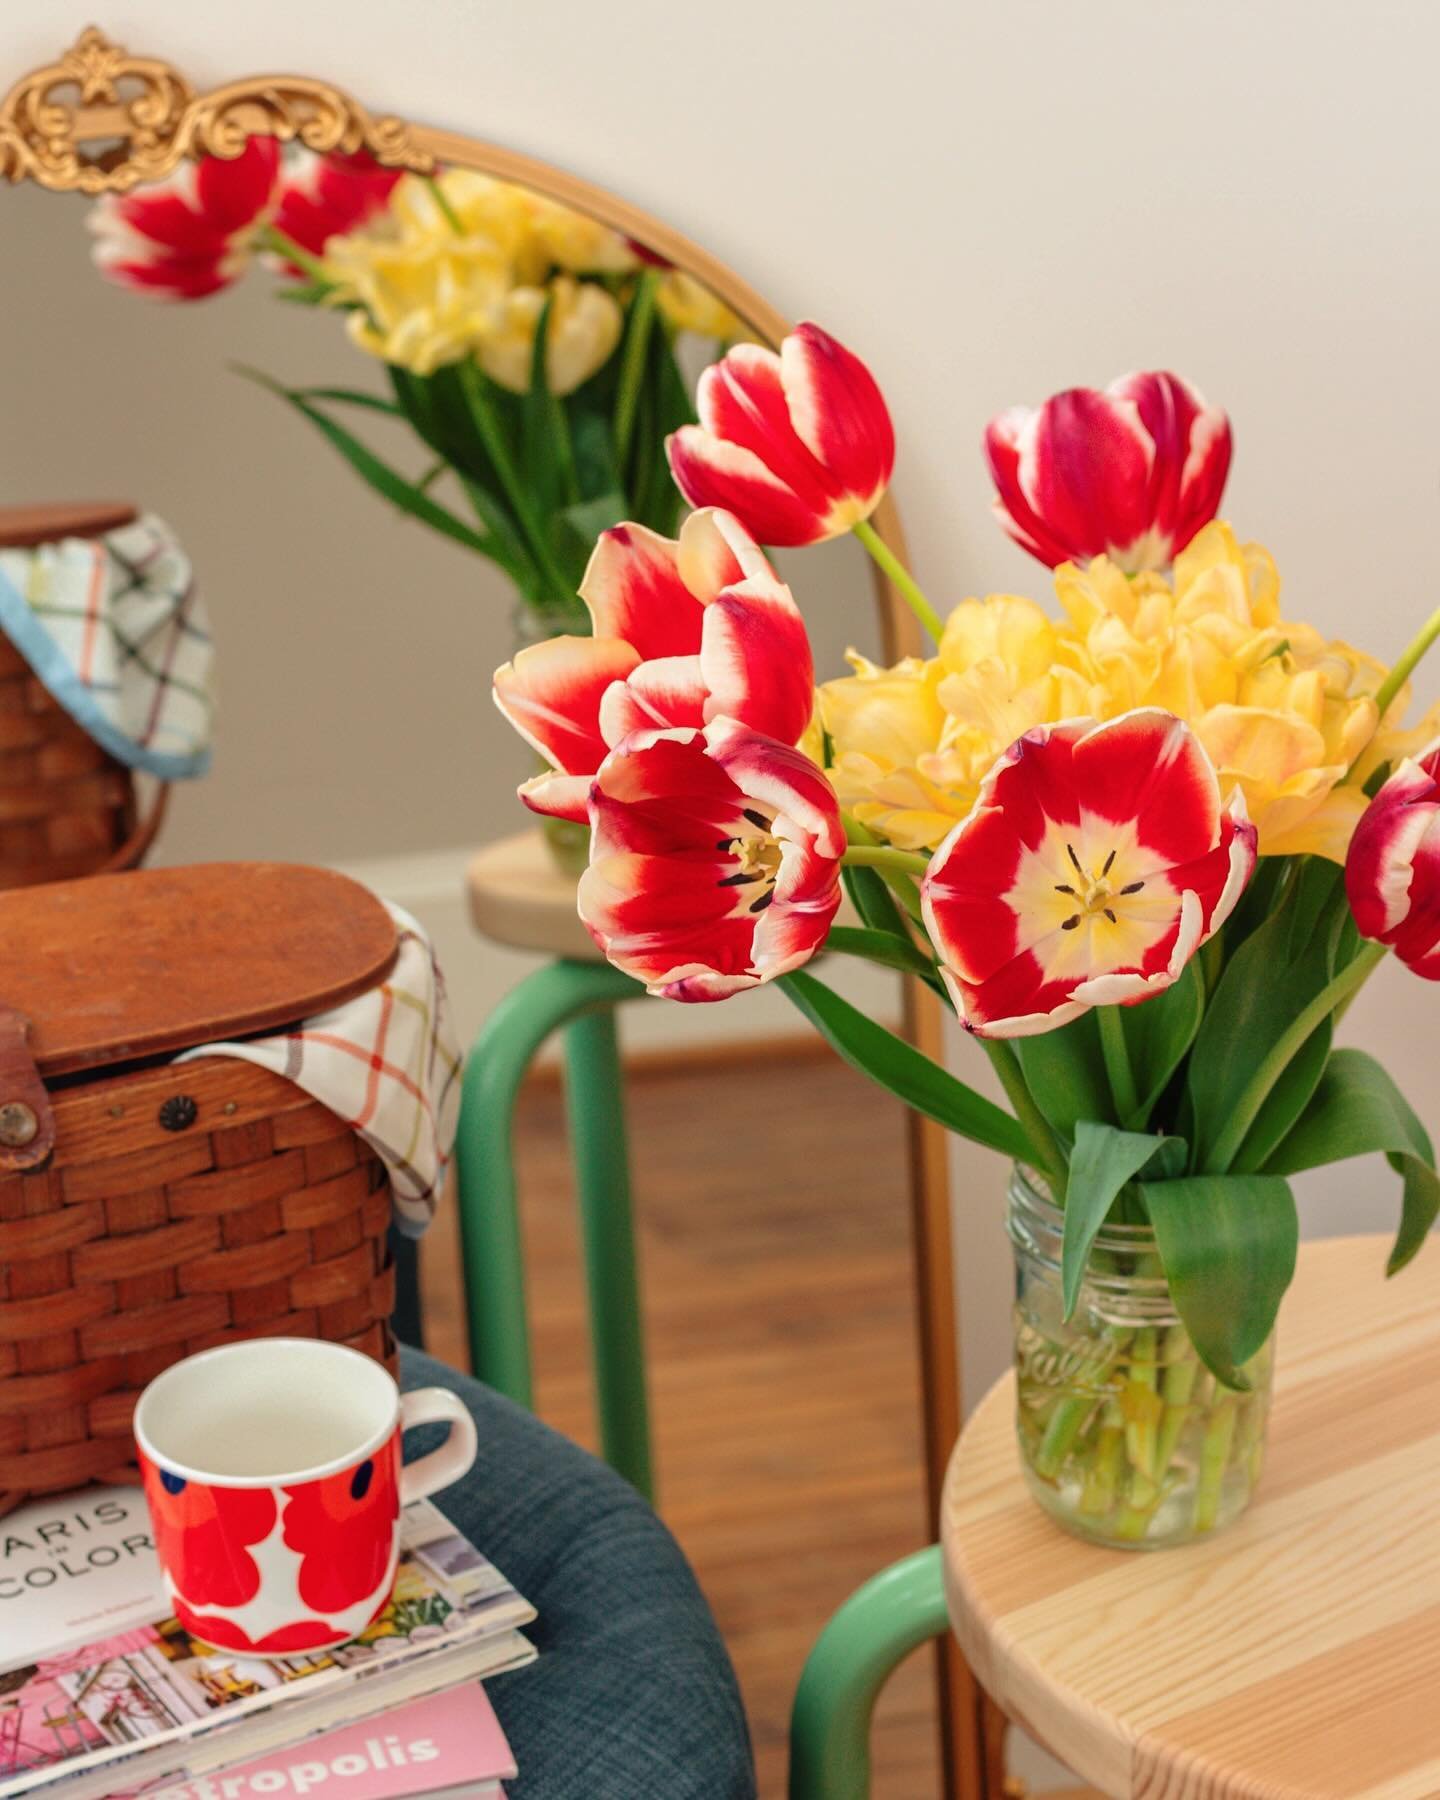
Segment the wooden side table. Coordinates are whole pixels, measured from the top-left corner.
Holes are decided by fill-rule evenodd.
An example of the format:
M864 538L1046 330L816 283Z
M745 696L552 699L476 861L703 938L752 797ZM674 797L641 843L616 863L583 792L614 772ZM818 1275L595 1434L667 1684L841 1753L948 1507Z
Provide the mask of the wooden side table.
M1392 1281L1383 1279L1388 1240L1355 1236L1303 1245L1295 1283L1282 1309L1268 1467L1251 1510L1211 1541L1154 1553L1109 1551L1068 1537L1039 1510L1024 1488L1013 1432L1014 1375L995 1385L966 1427L950 1464L942 1511L946 1588L953 1625L971 1667L1007 1715L1105 1794L1167 1800L1433 1800L1440 1792L1440 1243Z

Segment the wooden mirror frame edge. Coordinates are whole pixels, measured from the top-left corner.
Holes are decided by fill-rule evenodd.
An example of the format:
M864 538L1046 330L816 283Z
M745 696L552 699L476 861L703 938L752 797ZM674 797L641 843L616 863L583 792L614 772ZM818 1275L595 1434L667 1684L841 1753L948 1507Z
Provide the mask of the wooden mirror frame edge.
M0 180L30 181L56 192L121 192L164 177L185 158L234 154L257 132L300 141L319 153L367 149L382 162L426 173L438 164L461 166L517 183L590 215L654 250L707 286L763 339L777 345L789 327L785 316L717 257L637 205L537 158L464 134L371 113L343 90L316 78L290 75L248 77L203 91L164 59L133 55L91 26L56 61L23 75L0 101ZM946 1132L934 1122L909 1112L907 1123L929 1530L937 1537L943 1476L961 1425L961 1394ZM947 1793L1000 1794L1003 1775L1003 1723L965 1668L948 1634L941 1646L941 1714ZM944 1055L944 1014L937 996L913 978L905 978L903 1028L910 1041L939 1061ZM920 628L891 582L872 569L886 660L922 651ZM902 561L907 553L898 506L887 494L872 522ZM82 145L105 137L128 149L96 162L85 157Z

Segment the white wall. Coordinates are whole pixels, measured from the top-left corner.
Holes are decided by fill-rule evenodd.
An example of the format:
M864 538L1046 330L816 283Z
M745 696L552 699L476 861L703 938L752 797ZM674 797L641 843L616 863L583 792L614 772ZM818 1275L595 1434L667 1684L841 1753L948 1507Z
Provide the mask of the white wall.
M261 67L324 71L380 106L501 140L578 170L651 207L730 260L785 310L819 317L869 355L892 399L903 443L898 487L922 575L941 601L998 586L1037 591L1041 574L992 527L976 443L984 419L1001 405L1139 366L1176 365L1234 413L1238 448L1227 511L1244 533L1265 538L1279 557L1291 609L1390 657L1437 598L1440 196L1433 116L1440 15L1422 1L1087 0L892 0L889 5L732 0L723 8L580 0L350 0L346 6L255 0L219 15L178 0L116 0L101 22L134 47L161 49L203 79ZM1004 1361L1003 1332L983 1308L1005 1289L996 1168L961 1152L955 1162L965 1219L961 1275L972 1391ZM1386 970L1346 1034L1388 1054L1420 1109L1440 1128L1437 991ZM1307 1186L1313 1224L1390 1222L1394 1180L1359 1164ZM16 67L39 59L89 16L88 3L6 15L0 45ZM1440 658L1425 680L1440 692Z

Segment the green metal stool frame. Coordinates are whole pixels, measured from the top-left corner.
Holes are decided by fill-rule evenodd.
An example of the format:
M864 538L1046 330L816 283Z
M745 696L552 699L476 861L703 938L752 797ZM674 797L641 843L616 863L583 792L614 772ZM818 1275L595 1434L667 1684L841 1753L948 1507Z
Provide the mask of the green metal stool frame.
M560 959L528 976L494 1009L466 1059L456 1151L457 1184L472 1369L477 1378L533 1411L533 1371L513 1149L514 1110L522 1081L538 1049L554 1031L563 1030L568 1112L586 1271L600 1440L605 1459L648 1499L654 1498L638 1274L615 1007L645 993L642 985L605 963Z
M789 1800L867 1800L870 1793L870 1735L874 1706L887 1680L905 1657L926 1640L944 1635L949 1629L939 1545L933 1545L892 1564L853 1593L832 1616L809 1654L793 1703L790 1740Z

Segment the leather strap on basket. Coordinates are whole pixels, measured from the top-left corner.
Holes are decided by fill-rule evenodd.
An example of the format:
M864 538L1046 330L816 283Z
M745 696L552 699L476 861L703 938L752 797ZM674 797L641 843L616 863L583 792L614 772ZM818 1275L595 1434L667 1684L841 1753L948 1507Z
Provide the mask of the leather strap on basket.
M136 869L143 863L161 827L167 810L170 794L170 784L161 782L156 791L147 814L137 824L131 834L102 867L99 873L113 873Z
M28 1021L0 1002L0 1173L21 1173L42 1167L54 1151L56 1128L49 1097L27 1046Z

